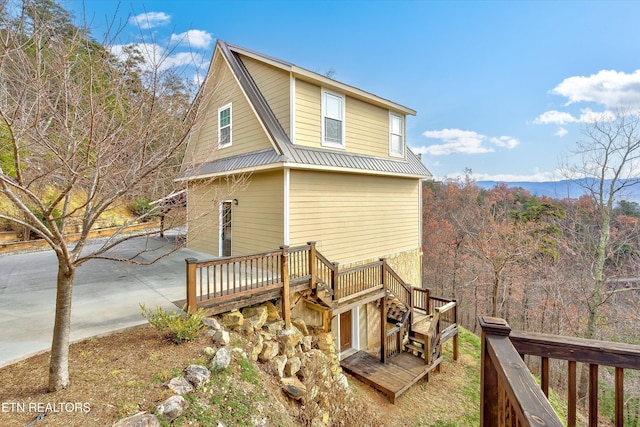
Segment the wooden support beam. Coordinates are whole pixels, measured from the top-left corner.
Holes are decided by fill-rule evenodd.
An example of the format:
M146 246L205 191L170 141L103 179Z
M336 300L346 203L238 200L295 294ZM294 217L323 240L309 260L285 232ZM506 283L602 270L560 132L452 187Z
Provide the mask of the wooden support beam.
M291 325L290 296L289 267L289 257L288 246L282 246L281 266L282 294L281 298L282 314L286 329L290 329Z
M197 311L196 290L196 268L197 258L185 258L186 268L186 309L187 313L192 314Z
M386 350L386 329L387 309L386 302L387 284L385 278L385 263L383 263L381 270L381 278L380 280L383 286L383 294L381 299L380 310L380 328L381 350L381 363L387 363Z
M309 245L308 260L309 264L310 284L310 289L316 289L317 285L317 274L316 257L317 259L316 250L316 241L311 241L306 243Z

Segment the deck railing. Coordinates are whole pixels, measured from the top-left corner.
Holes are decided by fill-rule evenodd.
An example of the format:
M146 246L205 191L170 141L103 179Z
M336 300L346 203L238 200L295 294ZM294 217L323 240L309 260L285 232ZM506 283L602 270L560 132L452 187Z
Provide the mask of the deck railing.
M566 426L572 427L576 426L577 402L577 363L589 364L588 416L588 426L598 426L598 376L599 366L613 367L615 371L614 400L615 426L624 426L624 369L640 370L640 346L602 341L524 332L512 332L508 324L502 319L481 316L480 323L482 330L481 418L483 426L512 425L533 425L560 426L564 425L553 410L547 400L549 385L549 359L567 360L567 387L568 393ZM534 380L523 361L524 355L541 357L541 386Z
M346 298L354 298L365 293L369 292L375 288L382 288L383 267L384 261L378 261L345 269L340 269L337 264L334 264L334 269L335 277L333 285L334 299L340 302Z
M187 275L187 306L190 313L199 308L283 287L285 272L292 284L308 283L312 290L318 285L332 289L334 301L341 303L381 288L386 281L390 291L399 299L410 307L412 298L410 288L388 265L384 259L353 267L341 268L338 263L332 263L316 250L315 242L308 242L306 246L284 247L276 250L243 256L228 257L204 261L193 258L186 259ZM286 263L287 269L282 268Z
M430 297L430 289L426 288L415 288L415 286L412 290L413 294L413 300L414 308L419 309L423 311L427 314L431 314L433 312L429 305Z
M385 344L383 348L384 354L382 360L384 363L389 358L402 352L403 340L406 334L410 319L410 312L408 311L398 323L393 327L386 331Z

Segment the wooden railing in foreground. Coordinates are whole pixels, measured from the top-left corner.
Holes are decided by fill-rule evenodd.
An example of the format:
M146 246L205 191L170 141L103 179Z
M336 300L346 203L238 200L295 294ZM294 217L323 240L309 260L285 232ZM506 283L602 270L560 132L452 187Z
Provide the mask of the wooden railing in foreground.
M547 400L549 385L549 359L567 360L568 377L567 427L576 426L577 398L577 362L589 364L588 425L594 427L598 425L598 367L603 366L615 368L615 426L623 426L624 384L624 369L640 370L640 346L602 341L524 332L512 332L509 326L502 318L480 317L480 324L482 329L481 396L481 418L483 426L517 425L522 426L563 426ZM541 357L541 387L535 381L522 360L524 355Z

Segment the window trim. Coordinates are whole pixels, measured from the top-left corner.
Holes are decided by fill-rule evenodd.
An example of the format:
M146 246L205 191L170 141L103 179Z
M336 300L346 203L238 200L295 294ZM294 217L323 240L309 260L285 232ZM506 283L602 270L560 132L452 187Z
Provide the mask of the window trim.
M345 95L330 91L323 88L321 92L321 125L322 129L321 134L321 145L325 147L343 149L347 148L345 139L346 131L345 133L346 125L346 99ZM342 142L338 143L330 141L326 141L325 128L325 118L327 117L325 113L326 103L326 96L329 95L341 99L341 121L342 125L341 130L341 138Z
M218 131L218 148L223 148L228 147L232 145L232 103L229 103L219 108L218 109L217 121L218 127L217 125ZM225 144L222 144L221 133L222 128L220 122L220 112L229 109L229 125L225 126L224 128L229 127L229 142Z
M404 116L390 111L389 114L389 155L393 157L404 158L405 152L405 120ZM394 151L393 146L393 136L398 134L401 138L401 145L400 152ZM400 128L401 134L392 133L392 123L394 118L400 119Z

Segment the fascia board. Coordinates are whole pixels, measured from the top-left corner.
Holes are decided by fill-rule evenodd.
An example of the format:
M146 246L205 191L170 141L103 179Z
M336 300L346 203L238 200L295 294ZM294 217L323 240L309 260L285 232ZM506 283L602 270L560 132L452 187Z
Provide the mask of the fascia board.
M414 110L370 93L357 88L323 76L305 69L292 65L291 70L294 77L317 84L323 87L330 88L344 93L351 96L390 110L408 115L414 116L418 113Z

